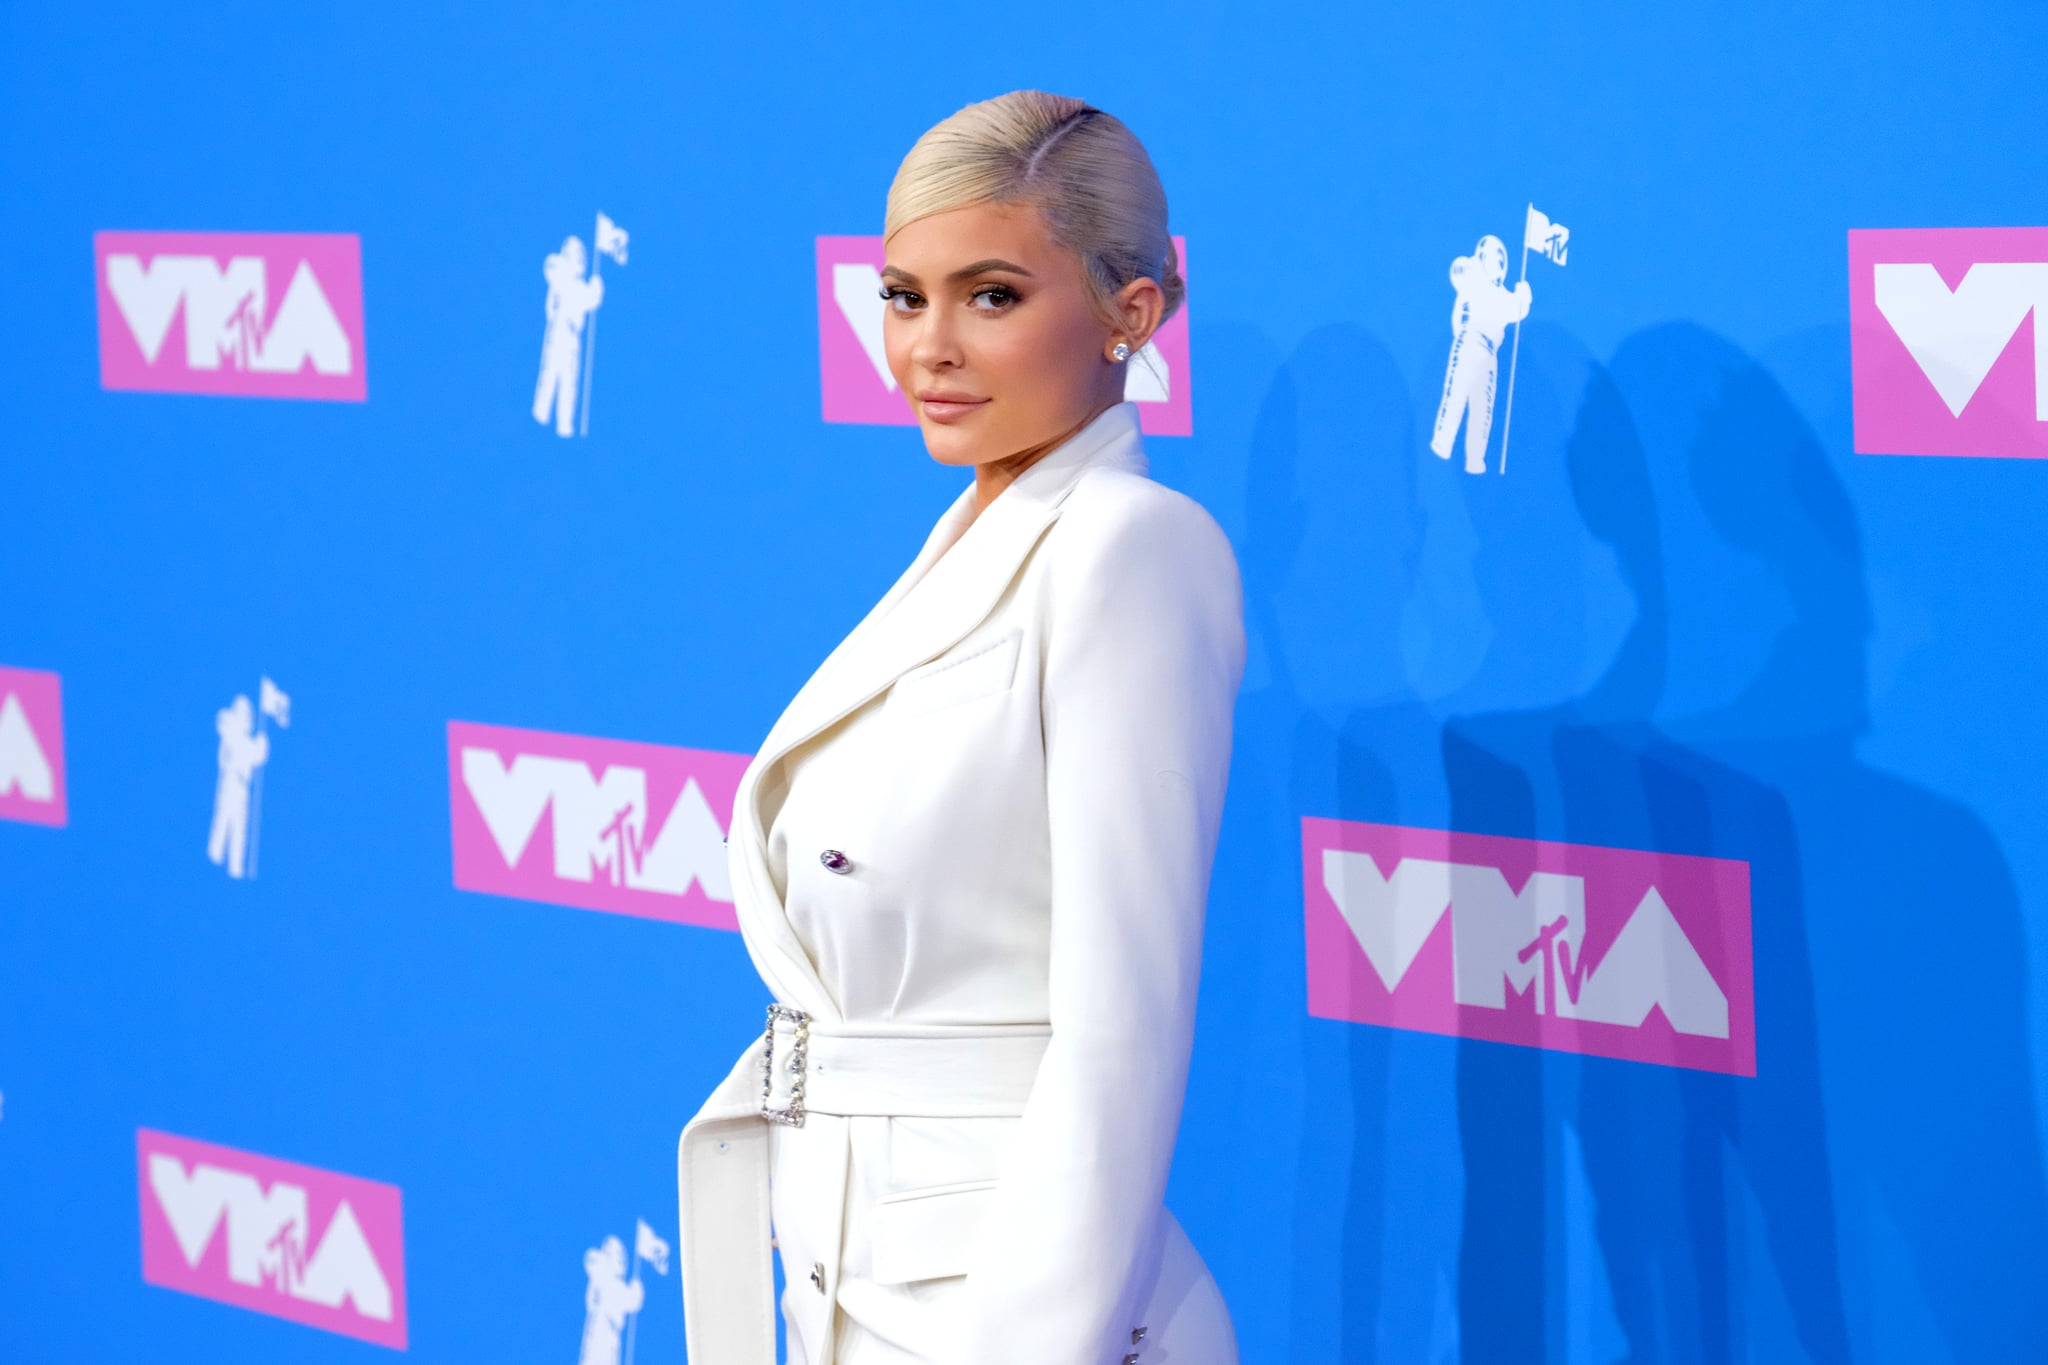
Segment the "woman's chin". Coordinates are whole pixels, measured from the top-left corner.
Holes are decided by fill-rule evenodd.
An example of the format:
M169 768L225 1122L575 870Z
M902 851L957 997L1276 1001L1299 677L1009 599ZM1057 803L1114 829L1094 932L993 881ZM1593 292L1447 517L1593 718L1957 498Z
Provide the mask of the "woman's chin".
M986 458L983 448L987 443L984 438L963 430L956 426L924 420L920 424L928 452L935 461L950 466L973 466Z

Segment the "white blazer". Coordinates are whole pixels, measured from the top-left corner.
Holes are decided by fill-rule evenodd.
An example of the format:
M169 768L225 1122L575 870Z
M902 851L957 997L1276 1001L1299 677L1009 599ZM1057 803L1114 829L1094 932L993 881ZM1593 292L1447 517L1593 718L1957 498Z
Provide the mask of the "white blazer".
M757 1041L684 1132L680 1158L682 1272L692 1365L766 1365L773 1353L764 1246L772 1199L792 1363L854 1365L861 1352L835 1346L834 1314L906 1280L945 1283L891 1302L929 1305L930 1322L916 1327L946 1365L1117 1365L1129 1358L1212 1365L1236 1361L1229 1319L1206 1269L1162 1204L1191 1050L1204 913L1244 653L1240 586L1230 544L1200 505L1148 479L1134 405L1117 405L1023 473L966 527L971 487L938 524L916 562L808 681L773 728L739 787L729 844L738 916L749 954L776 1000L810 1017L812 1071L821 1070L838 1032L886 1038L995 1035L1031 1046L1010 1108L849 1102L790 1127L762 1121L765 1065L779 1079L793 1040L785 1031L771 1065ZM838 785L804 795L835 822L829 849L790 848L784 902L768 859L768 832L794 770L832 743L861 744L857 759L803 770ZM790 921L793 908L836 929L830 960L816 961ZM946 1089L936 1066L911 1065L905 1082ZM813 1098L830 1092L830 1073L811 1077Z

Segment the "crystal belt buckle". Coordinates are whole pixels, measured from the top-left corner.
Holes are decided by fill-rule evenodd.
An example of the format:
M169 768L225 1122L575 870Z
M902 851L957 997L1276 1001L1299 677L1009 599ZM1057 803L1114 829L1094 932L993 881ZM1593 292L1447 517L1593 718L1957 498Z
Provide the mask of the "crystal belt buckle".
M763 1067L762 1117L791 1127L802 1127L805 1121L804 1088L809 1016L804 1011L779 1004L769 1004L767 1011L766 1046ZM777 1109L770 1103L774 1088L774 1047L775 1027L778 1021L791 1023L794 1033L787 1064L791 1077L788 1109Z

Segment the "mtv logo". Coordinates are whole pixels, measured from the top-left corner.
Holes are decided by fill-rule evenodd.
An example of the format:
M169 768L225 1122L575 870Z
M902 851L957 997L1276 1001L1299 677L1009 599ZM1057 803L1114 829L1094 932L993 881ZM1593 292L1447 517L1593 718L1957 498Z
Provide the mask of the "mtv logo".
M137 1130L144 1282L396 1349L407 1348L401 1192L393 1186L148 1129Z
M743 755L450 721L449 762L455 886L462 889L713 928L737 929L725 847L737 787L750 759Z
M1311 818L1302 820L1309 1009L1314 1016L1745 1076L1756 1074L1748 864L1736 861Z
M352 234L108 232L94 234L102 387L108 389L361 402L367 397L359 238Z
M914 425L916 420L888 368L883 338L882 266L887 263L882 238L875 236L821 236L816 239L817 286L823 419L835 423ZM1192 435L1191 376L1186 304L1128 362L1125 399L1138 403L1142 430L1149 435ZM1188 277L1186 240L1174 237L1181 275Z
M2042 318L2048 307L2048 228L1853 230L1848 235L1855 448L1858 453L2048 458L2048 352Z
M0 667L0 819L59 827L67 824L67 809L59 674L48 672Z

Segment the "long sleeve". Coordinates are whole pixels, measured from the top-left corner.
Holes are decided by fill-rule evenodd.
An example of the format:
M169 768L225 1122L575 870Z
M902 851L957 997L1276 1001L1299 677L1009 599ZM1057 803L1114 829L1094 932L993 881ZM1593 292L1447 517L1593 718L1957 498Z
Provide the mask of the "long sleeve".
M1115 1365L1128 1350L1156 1257L1160 1210L1181 1111L1192 1040L1205 904L1229 761L1232 715L1244 657L1241 592L1229 543L1204 510L1179 495L1133 478L1067 512L1053 534L1043 692L1051 880L1050 1043L969 1266L958 1359L978 1365Z

